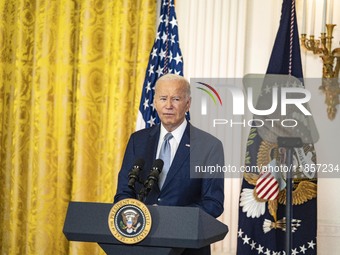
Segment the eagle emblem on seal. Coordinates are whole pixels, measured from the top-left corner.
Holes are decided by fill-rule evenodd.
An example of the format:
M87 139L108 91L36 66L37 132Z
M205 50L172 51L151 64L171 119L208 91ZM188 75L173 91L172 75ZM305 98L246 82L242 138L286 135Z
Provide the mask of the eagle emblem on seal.
M138 222L139 214L138 212L132 209L127 209L121 213L122 219L121 223L120 225L121 229L125 230L128 234L130 234L137 231L138 229L141 225L142 224Z

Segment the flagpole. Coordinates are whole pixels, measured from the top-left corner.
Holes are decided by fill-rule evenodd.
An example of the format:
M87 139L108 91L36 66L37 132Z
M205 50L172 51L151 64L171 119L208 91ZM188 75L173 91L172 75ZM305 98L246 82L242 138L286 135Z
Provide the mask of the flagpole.
M293 191L293 174L292 176L293 168L293 148L298 148L304 146L300 137L277 137L278 148L279 147L285 148L286 152L286 165L288 169L286 173L286 211L285 209L286 215L286 232L285 239L286 237L285 249L286 255L290 255L292 252L293 242L292 229L293 207L292 193Z
M287 165L289 170L288 170L286 178L286 255L290 255L291 254L292 246L293 248L292 228L291 224L292 224L293 211L292 192L293 188L292 181L293 183L292 175L292 171L291 166L293 166L292 161L293 154L292 153L292 148L287 148L286 154L287 160L286 165Z

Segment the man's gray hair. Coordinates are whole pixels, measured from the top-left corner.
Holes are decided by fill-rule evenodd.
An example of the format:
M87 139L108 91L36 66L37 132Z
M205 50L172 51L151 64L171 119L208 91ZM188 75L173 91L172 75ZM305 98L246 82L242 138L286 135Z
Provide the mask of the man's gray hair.
M167 73L159 78L156 82L155 86L155 90L156 90L158 82L163 81L170 81L172 80L177 81L183 85L185 87L187 95L189 98L191 95L191 91L190 84L187 79L182 76L175 74L171 73Z

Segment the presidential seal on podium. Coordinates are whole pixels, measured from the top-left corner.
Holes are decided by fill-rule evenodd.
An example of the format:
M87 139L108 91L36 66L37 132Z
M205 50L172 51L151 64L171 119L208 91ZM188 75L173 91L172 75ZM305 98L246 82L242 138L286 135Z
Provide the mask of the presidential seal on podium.
M108 225L111 232L116 239L121 242L125 244L133 244L141 242L145 238L146 238L150 231L152 223L151 215L149 210L146 205L138 200L134 199L124 199L114 204L109 213L108 220Z

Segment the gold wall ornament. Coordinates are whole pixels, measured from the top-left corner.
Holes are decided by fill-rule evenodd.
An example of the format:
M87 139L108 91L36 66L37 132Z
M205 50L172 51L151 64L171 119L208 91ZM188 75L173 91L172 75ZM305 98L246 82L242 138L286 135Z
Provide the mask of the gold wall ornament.
M327 106L327 111L328 117L331 121L335 118L337 111L336 107L340 103L339 99L340 95L339 73L340 67L340 48L336 48L332 50L333 31L336 24L326 24L326 32L321 33L321 36L319 40L315 39L314 35L310 35L309 40L306 34L301 34L301 43L304 48L308 51L312 51L316 55L320 55L323 62L322 85L318 88L323 91L325 95L325 102Z

